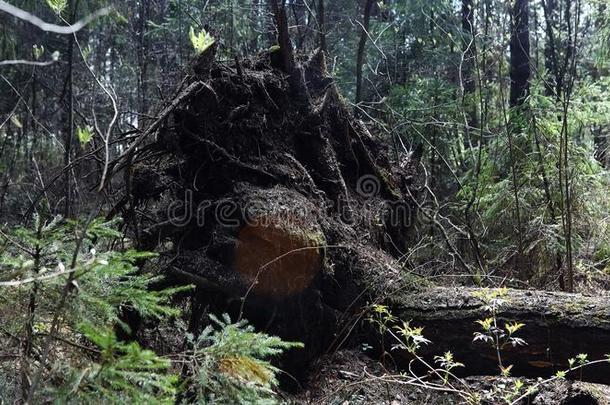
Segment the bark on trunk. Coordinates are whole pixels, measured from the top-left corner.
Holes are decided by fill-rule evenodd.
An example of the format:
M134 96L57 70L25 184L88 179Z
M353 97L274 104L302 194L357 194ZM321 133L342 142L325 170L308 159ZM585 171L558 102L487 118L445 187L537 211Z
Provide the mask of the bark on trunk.
M356 68L356 87L355 104L357 105L362 99L362 93L363 69L366 46L367 41L371 10L373 4L373 0L366 0L364 6L362 23L360 39L358 44Z
M529 94L529 84L531 72L529 61L530 53L529 22L529 0L516 0L513 7L512 16L512 29L510 46L511 60L511 70L510 74L511 80L510 103L511 107L521 106Z
M326 34L325 13L325 9L324 0L319 0L318 9L318 15L319 37L319 47L323 52L327 52Z
M576 357L580 353L587 353L589 360L604 359L606 354L610 353L610 303L606 297L588 297L577 294L537 291L509 290L505 303L499 310L499 326L503 327L505 322L518 322L526 325L515 334L527 342L526 346L508 347L501 351L504 366L513 365L512 374L516 376L534 376L549 375L568 368L568 359ZM409 293L393 301L394 314L403 320L412 319L413 326L424 326L423 336L433 342L422 349L426 356L441 355L446 351L452 351L457 360L467 365L462 371L470 375L491 373L499 374L496 351L488 344L473 341L473 332L481 332L481 327L475 322L490 316L481 300L474 295L481 289L465 288L435 288L416 293ZM610 384L610 363L583 369L582 379L586 381Z
M464 60L462 68L462 77L465 94L470 94L475 91L474 64L474 9L473 0L462 0L462 30L464 34L463 53Z

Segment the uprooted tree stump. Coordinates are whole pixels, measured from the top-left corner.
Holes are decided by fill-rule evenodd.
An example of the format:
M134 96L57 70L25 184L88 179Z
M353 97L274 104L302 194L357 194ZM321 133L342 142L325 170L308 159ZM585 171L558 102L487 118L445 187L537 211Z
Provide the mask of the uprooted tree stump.
M305 371L304 365L340 340L338 319L399 282L401 277L394 260L407 246L415 203L408 196L416 195L417 155L399 150L400 160L390 163L390 142L372 134L363 124L353 118L327 71L323 53L319 51L297 61L296 74L302 75L302 80L292 80L273 50L230 64L215 63L210 55L198 59L174 98L147 130L128 149L128 158L114 163L112 173L126 167L129 194L122 214L130 219L141 248L162 252L159 264L170 282L195 284L199 310L192 310L191 328L197 329L207 305L214 311L227 311L235 317L244 316L260 328L281 337L304 342L307 349L290 354L289 370ZM307 87L295 92L294 82ZM145 136L156 138L143 147Z

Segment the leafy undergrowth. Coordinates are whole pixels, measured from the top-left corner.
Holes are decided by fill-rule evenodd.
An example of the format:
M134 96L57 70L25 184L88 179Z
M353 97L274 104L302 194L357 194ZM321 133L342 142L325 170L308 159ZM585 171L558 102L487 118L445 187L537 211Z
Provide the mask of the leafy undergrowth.
M244 320L234 323L226 315L222 320L212 317L213 324L197 336L187 333L185 349L164 356L144 346L141 342L125 340L118 337L131 331L123 316L125 310L133 311L143 318L160 324L181 316L181 310L171 302L174 295L191 290L190 286L157 290L149 286L160 278L140 270L139 263L155 255L134 251L116 228L117 221L107 222L98 218L88 221L67 221L57 218L47 221L36 217L32 227L9 229L0 232L0 381L0 403L148 403L171 404L179 402L214 403L276 403L277 370L268 360L288 349L302 346L257 332Z

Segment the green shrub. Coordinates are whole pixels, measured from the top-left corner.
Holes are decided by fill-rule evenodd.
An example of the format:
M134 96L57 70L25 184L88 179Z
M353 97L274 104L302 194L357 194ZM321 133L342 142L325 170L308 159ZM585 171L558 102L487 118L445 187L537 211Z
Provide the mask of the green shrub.
M59 403L107 403L112 404L135 403L176 403L179 399L178 393L183 392L194 402L255 403L274 403L277 369L268 362L268 358L300 344L284 342L279 338L257 333L244 321L232 324L226 316L223 321L211 318L218 328L209 327L199 337L187 336L193 350L163 357L137 343L118 340L116 330L130 330L121 320L120 313L128 307L143 316L161 321L180 315L180 310L169 303L172 296L191 286L153 291L148 286L158 277L138 271L137 263L155 255L117 247L129 244L115 228L117 221L107 222L101 219L89 221L64 221L60 217L46 222L36 216L32 228L18 228L0 232L0 358L9 358L0 364L0 402ZM182 364L188 364L191 371L180 380L178 373Z
M253 327L244 320L232 324L228 315L224 315L222 320L210 315L211 319L216 327L210 326L203 331L199 337L188 336L193 352L187 359L189 370L187 383L189 395L194 395L198 403L208 403L231 404L242 403L273 404L277 402L274 390L277 384L276 374L280 371L269 363L269 359L288 349L302 347L301 343L285 342L277 337L255 332Z

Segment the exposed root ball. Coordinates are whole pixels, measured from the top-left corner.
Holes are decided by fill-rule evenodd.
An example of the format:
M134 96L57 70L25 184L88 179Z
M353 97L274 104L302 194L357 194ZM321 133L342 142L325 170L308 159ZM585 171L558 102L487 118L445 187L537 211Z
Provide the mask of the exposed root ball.
M409 196L417 194L415 186L417 159L409 153L402 154L400 167L391 165L389 143L352 117L325 67L324 54L318 51L310 58L300 57L308 98L300 99L291 92L287 74L271 64L269 52L231 66L200 59L196 73L184 79L163 125L153 129L157 140L133 156L131 194L127 200L137 203L125 212L133 218L142 248L164 252L159 262L175 282L197 284L197 307L247 316L256 326L281 337L304 342L308 351L289 355L295 370L305 371L302 365L344 338L336 335L343 327L335 323L341 311L355 311L374 294L400 288L400 266L396 263L407 244L414 204ZM191 326L196 329L205 314L193 310ZM373 189L361 187L364 176L374 184ZM390 215L395 206L405 215Z

